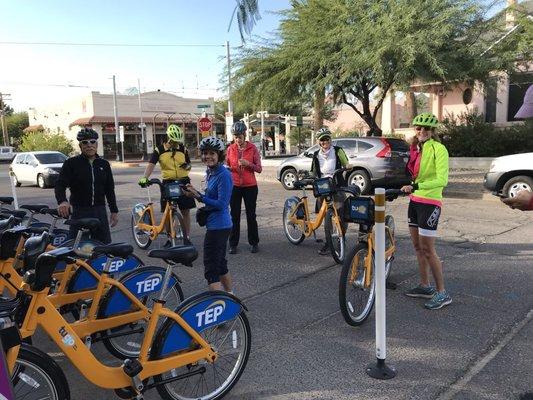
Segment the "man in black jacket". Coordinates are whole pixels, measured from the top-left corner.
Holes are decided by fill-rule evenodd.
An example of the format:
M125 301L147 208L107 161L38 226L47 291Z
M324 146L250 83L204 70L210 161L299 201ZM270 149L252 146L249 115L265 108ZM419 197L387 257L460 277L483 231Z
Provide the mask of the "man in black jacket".
M81 151L80 155L67 159L64 163L55 186L55 194L58 205L58 213L66 218L72 213L72 219L85 218L98 218L101 223L99 228L92 234L92 238L99 240L104 243L111 243L110 226L114 227L118 222L118 212L112 172L109 162L99 157L96 152L98 137L98 133L91 128L83 128L77 136ZM105 206L105 198L107 198L111 214L108 222ZM70 236L74 238L78 230L71 227ZM70 188L70 201L66 200L66 188Z

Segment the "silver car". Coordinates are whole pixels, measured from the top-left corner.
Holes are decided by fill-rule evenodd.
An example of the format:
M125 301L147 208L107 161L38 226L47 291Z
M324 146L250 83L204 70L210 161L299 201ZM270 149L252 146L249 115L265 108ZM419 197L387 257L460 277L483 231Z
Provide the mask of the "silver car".
M406 173L406 165L409 155L409 145L402 139L383 137L353 137L349 138L332 138L332 144L343 148L348 158L350 164L353 168L347 172L347 185L358 185L363 195L371 193L372 188L377 186L390 187L399 186L410 182L410 178ZM292 190L294 182L298 179L298 171L310 171L313 154L319 148L316 144L299 155L284 160L279 166L277 172L277 178L287 190Z

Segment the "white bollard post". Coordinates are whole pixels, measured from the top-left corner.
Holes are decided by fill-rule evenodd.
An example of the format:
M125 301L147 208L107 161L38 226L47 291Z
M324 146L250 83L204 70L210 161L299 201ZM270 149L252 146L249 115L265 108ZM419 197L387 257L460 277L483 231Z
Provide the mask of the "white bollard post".
M386 353L386 288L385 265L385 189L381 188L375 188L375 218L374 235L375 261L374 265L375 269L375 317L376 339L376 353L377 363L369 365L366 370L367 374L374 378L383 380L392 378L396 376L396 370L392 367L385 365Z
M13 177L14 174L11 170L9 173L9 177L11 185L12 195L14 200L13 205L14 203L14 209L18 209L18 200L16 192L16 188Z

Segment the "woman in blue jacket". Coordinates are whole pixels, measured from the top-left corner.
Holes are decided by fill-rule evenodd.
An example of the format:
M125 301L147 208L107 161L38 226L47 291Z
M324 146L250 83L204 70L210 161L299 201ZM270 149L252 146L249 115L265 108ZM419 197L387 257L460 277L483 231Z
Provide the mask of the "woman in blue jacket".
M202 140L199 147L201 152L202 160L207 167L206 176L206 187L205 194L202 194L190 184L187 185L187 195L205 204L209 211L206 225L207 229L204 240L204 257L205 277L211 290L223 290L232 293L232 282L227 266L226 251L228 239L231 232L232 222L229 207L233 185L230 171L223 165L225 145L221 139L214 137L207 137Z

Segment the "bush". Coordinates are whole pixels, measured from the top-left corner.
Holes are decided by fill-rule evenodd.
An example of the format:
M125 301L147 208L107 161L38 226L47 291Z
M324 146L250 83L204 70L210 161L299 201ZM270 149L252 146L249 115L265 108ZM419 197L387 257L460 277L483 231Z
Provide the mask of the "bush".
M49 151L58 151L68 156L74 150L71 142L61 133L53 133L42 131L38 131L36 132L27 132L22 138L19 148L20 151L38 151L42 150Z
M447 147L450 156L455 157L495 157L505 155L518 153L533 152L533 123L531 120L519 125L515 125L505 128L497 128L493 124L485 122L483 115L475 111L468 113L463 113L457 116L451 115L444 120L439 129L438 132L443 144Z

